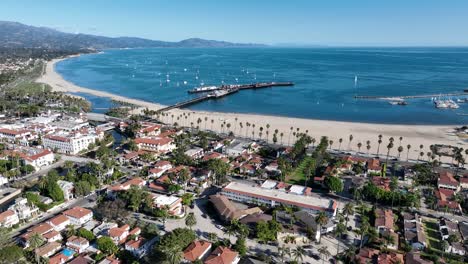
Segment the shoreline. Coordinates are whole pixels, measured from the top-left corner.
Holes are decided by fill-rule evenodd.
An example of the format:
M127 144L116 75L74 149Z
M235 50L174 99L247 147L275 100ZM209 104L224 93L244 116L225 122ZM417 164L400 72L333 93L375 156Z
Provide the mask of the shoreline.
M390 152L394 157L398 154L397 149L399 145L399 137L403 137L402 145L405 149L401 154L404 158L407 150L406 146L411 143L410 158L417 158L420 151L419 147L422 143L424 147L422 151L427 152L431 144L445 144L466 147L468 144L456 136L453 132L455 125L427 125L383 124L309 119L290 117L253 114L198 111L186 109L174 109L166 112L167 116L160 118L167 123L176 122L180 125L190 127L191 123L197 127L197 120L201 119L200 127L218 131L226 130L226 126L221 128L222 123L230 124L230 131L245 136L246 131L251 137L252 126L246 127L245 123L255 124L255 137L259 138L259 128L263 127L262 139L266 138L266 125L270 124L269 135L269 141L271 142L273 133L277 128L278 134L283 133L283 143L287 143L291 128L295 131L304 132L308 130L309 135L319 141L321 136L327 136L334 141L333 147L337 148L339 144L339 139L343 138L342 149L346 149L349 141L349 135L353 135L351 150L358 150L357 143L362 142L361 152L367 152L366 145L367 140L371 141L370 153L375 153L377 149L377 142L379 133L383 136L379 154L386 153L389 136L395 138L394 148ZM158 110L165 105L131 98L111 93L78 86L65 80L62 76L55 71L54 67L56 63L68 58L55 59L47 63L45 74L38 78L36 82L45 83L51 86L53 90L68 93L85 93L100 97L105 97L130 103L140 106L134 113L140 113L143 109ZM239 126L242 121L243 129ZM282 141L278 135L278 142Z

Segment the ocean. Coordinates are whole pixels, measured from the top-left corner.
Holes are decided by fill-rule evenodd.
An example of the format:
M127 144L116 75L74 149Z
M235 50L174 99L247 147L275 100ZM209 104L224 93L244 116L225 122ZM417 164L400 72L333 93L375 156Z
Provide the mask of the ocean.
M468 104L461 104L459 109L436 109L430 98L409 99L406 106L392 105L385 101L371 100L355 100L354 95L396 96L461 92L468 87L468 48L222 48L152 48L140 49L106 50L102 53L84 55L59 62L55 70L67 80L80 86L167 105L195 97L201 94L188 94L187 91L199 86L279 81L290 81L296 84L291 87L277 87L254 90L245 90L218 100L208 101L188 107L194 110L249 113L328 120L375 123L400 124L467 124ZM109 102L100 98L79 94L87 97L96 109L101 109L109 106Z

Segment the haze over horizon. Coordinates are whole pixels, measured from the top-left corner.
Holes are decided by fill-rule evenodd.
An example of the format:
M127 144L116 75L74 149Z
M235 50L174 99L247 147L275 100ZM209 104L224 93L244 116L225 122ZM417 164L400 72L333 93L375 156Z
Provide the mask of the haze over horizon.
M0 20L15 21L29 25L50 27L65 32L90 34L114 37L127 36L167 41L178 41L189 38L200 38L242 43L281 44L285 43L295 46L317 45L334 46L468 46L468 33L465 26L468 22L468 2L460 0L445 2L433 0L423 1L407 1L399 0L387 2L365 0L314 2L303 0L294 1L294 5L288 2L254 1L240 0L220 3L214 0L198 1L184 1L180 0L166 1L128 1L118 0L111 3L102 1L62 1L54 0L45 2L28 0L24 1L5 0L0 11Z

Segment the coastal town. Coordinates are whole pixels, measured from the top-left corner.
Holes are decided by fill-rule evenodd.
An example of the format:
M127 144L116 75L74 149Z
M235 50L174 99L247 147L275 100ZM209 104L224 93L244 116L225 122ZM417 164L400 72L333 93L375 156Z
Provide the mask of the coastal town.
M139 113L124 110L117 115L90 113L90 106L84 99L53 90L45 84L35 82L45 67L45 61L39 59L33 62L13 64L10 59L0 67L8 73L22 71L1 84L1 94L12 104L3 104L0 113L0 263L113 263L231 263L403 263L414 264L467 262L468 228L468 171L464 168L468 150L456 145L440 144L436 141L429 145L410 145L403 136L385 136L385 130L366 141L357 140L353 134L344 134L336 141L327 136L328 131L315 131L320 137L311 136L309 130L293 127L283 133L273 126L244 122L240 119L224 120L217 129L213 128L214 120L184 113L177 115L145 109Z

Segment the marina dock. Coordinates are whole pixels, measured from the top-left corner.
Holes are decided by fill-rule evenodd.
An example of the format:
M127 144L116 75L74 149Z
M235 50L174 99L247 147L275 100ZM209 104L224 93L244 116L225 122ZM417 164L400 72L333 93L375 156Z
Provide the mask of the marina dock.
M398 96L374 96L358 95L354 96L355 99L359 99L378 100L396 100L409 99L426 98L441 97L462 96L467 96L468 94L468 90L464 90L463 92L457 92L441 94L430 94L418 95Z
M208 100L214 99L218 99L240 91L240 90L253 89L258 89L271 87L278 86L292 86L295 84L291 82L270 82L266 83L259 83L239 85L224 85L206 90L200 91L190 90L189 93L196 93L209 92L208 94L201 96L185 101L180 102L157 110L158 114L159 113L166 111L177 108L182 108L201 102Z

